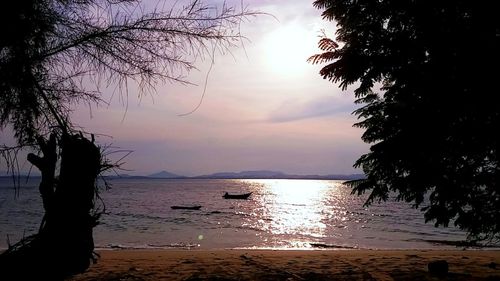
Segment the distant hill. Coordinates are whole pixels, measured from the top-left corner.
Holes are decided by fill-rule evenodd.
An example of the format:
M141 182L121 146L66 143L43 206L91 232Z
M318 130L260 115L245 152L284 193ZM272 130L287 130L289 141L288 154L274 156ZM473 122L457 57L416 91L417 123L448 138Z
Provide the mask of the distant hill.
M197 176L193 178L221 179L325 179L346 180L361 179L365 177L363 174L351 174L345 175L341 174L323 175L302 175L288 174L278 171L259 170L255 171L229 172L221 172L207 175Z
M260 170L256 170L258 171L253 171L231 172L221 172L208 175L196 176L196 178L229 178L233 179L238 178L281 178L287 175L282 172L276 171Z
M347 174L341 175L343 174L340 174L336 175L329 175L323 176L328 179L345 180L351 180L364 179L367 177L363 174Z
M161 172L151 174L146 177L155 178L184 178L184 176L179 175L165 171L161 171Z
M172 173L167 171L163 171L144 176L124 174L116 175L106 175L105 178L112 179L116 178L123 179L145 179L149 178L178 179L184 178L205 179L320 179L343 180L352 180L365 178L364 174L341 174L319 175L305 175L287 174L281 171L259 170L253 171L229 172L220 172L207 175L203 175L191 177L188 177ZM32 173L29 178L39 178L40 174ZM0 178L12 178L12 176L0 174ZM27 175L21 175L24 179Z

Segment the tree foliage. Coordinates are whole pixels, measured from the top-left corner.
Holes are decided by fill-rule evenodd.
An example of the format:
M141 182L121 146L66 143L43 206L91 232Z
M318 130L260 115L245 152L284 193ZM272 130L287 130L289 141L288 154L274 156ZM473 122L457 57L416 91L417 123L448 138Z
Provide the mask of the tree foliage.
M53 126L71 126L69 115L72 105L79 103L102 103L100 86L113 86L126 95L127 82L136 81L144 91L153 90L156 83L164 81L188 83L184 76L193 68L195 60L201 56L212 55L214 51L225 52L240 41L238 26L241 21L255 14L243 8L240 12L229 6L214 7L197 0L191 1L185 6L164 7L168 2L158 2L156 8L147 7L139 0L41 0L37 1L17 1L0 10L0 19L2 28L0 46L0 129L12 124L18 142L23 145L35 143L36 136L45 133Z
M193 0L184 6L164 7L168 1L158 2L156 8L148 7L138 0L38 0L34 1L15 1L0 11L0 130L12 126L18 146L11 148L0 146L0 153L9 165L17 165L16 151L27 146L35 148L43 155L28 154L28 161L40 170L42 176L39 188L45 213L38 233L24 238L0 255L0 274L8 279L27 279L62 280L74 274L85 271L94 257L93 229L98 223L100 211L96 205L98 175L112 166L95 142L76 132L70 118L71 109L76 103L103 103L100 88L114 86L126 99L128 82L136 82L142 92L153 91L158 82L190 83L184 77L194 66L196 59L227 51L242 39L237 27L241 21L255 14L242 7L241 12L224 5L218 8Z
M365 129L361 139L371 144L370 151L357 160L354 167L362 167L367 179L349 182L356 194L370 193L366 204L387 199L393 191L399 200L404 200L425 211L425 221L434 221L436 226L446 226L451 222L467 232L470 240L498 240L500 236L500 183L499 152L500 138L496 132L500 126L500 108L495 98L498 92L494 82L498 73L499 25L493 7L473 1L418 1L384 0L378 1L316 0L313 5L323 11L323 18L337 23L336 41L324 37L318 45L323 52L308 59L313 63L327 63L319 72L323 78L339 83L344 90L350 85L355 84L354 93L361 107L354 112L360 120L355 126Z

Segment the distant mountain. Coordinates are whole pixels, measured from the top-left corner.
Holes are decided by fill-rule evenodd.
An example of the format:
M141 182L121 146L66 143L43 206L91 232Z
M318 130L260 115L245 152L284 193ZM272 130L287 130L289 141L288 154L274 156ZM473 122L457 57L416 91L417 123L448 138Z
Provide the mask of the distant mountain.
M319 175L305 175L287 174L280 171L260 170L256 170L254 171L228 172L220 172L207 175L203 175L191 177L188 177L172 173L167 171L163 171L145 176L131 175L127 174L113 175L106 175L105 177L109 179L116 179L114 178L123 179L141 179L150 178L177 179L181 178L218 179L318 179L341 180L348 180L361 179L365 178L365 174L341 174ZM41 176L37 173L31 173L30 178L38 178ZM0 178L10 178L13 176L0 173ZM27 175L20 175L24 178Z
M162 171L160 172L148 175L147 177L154 178L184 178L184 176L179 175L165 171Z
M363 174L347 174L341 175L343 174L339 174L335 175L330 175L324 176L329 179L344 180L351 180L364 179L367 177Z
M221 172L208 175L197 176L196 178L280 178L286 175L283 172L275 171L259 170L257 171L253 171L231 172Z
M363 174L336 175L300 175L288 174L278 171L259 170L255 171L229 172L221 172L207 175L197 176L193 178L227 179L327 179L346 180L361 179L365 177Z

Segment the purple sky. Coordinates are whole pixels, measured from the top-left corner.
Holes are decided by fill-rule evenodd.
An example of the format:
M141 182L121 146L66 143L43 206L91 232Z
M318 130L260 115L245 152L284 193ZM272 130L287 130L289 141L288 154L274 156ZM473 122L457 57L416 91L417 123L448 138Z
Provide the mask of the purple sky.
M115 96L110 101L110 105L91 109L82 105L74 113L75 122L89 131L110 136L101 136L96 139L102 144L112 144L115 150L121 149L134 151L125 160L126 174L147 174L163 170L184 175L196 175L224 171L235 171L268 169L300 174L360 173L352 167L355 160L369 148L360 139L363 130L351 127L357 120L351 113L355 108L352 88L343 93L336 85L322 79L318 73L320 66L307 64L306 60L311 55L318 52L317 44L322 28L332 37L335 24L321 20L320 11L312 7L312 1L295 0L291 1L245 1L250 9L272 14L275 18L262 15L241 24L241 32L250 40L244 42L244 48L232 49L232 54L218 55L208 78L207 90L200 108L190 115L178 116L194 109L200 100L211 59L197 62L198 71L192 71L187 78L196 85L165 84L157 86L157 93L139 99L133 86L129 90L128 107ZM111 97L111 90L103 89L104 98ZM225 1L231 5L240 5L240 1ZM223 1L209 1L219 5ZM111 158L119 158L119 153Z

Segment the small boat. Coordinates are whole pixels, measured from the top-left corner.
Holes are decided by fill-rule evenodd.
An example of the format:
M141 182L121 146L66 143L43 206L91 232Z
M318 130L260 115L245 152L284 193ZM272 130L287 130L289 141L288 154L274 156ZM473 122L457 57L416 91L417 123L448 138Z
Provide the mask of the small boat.
M171 206L171 209L178 209L193 210L198 210L203 206Z
M223 196L223 198L228 199L248 199L248 198L252 193L253 192L242 194L229 194L227 191Z

